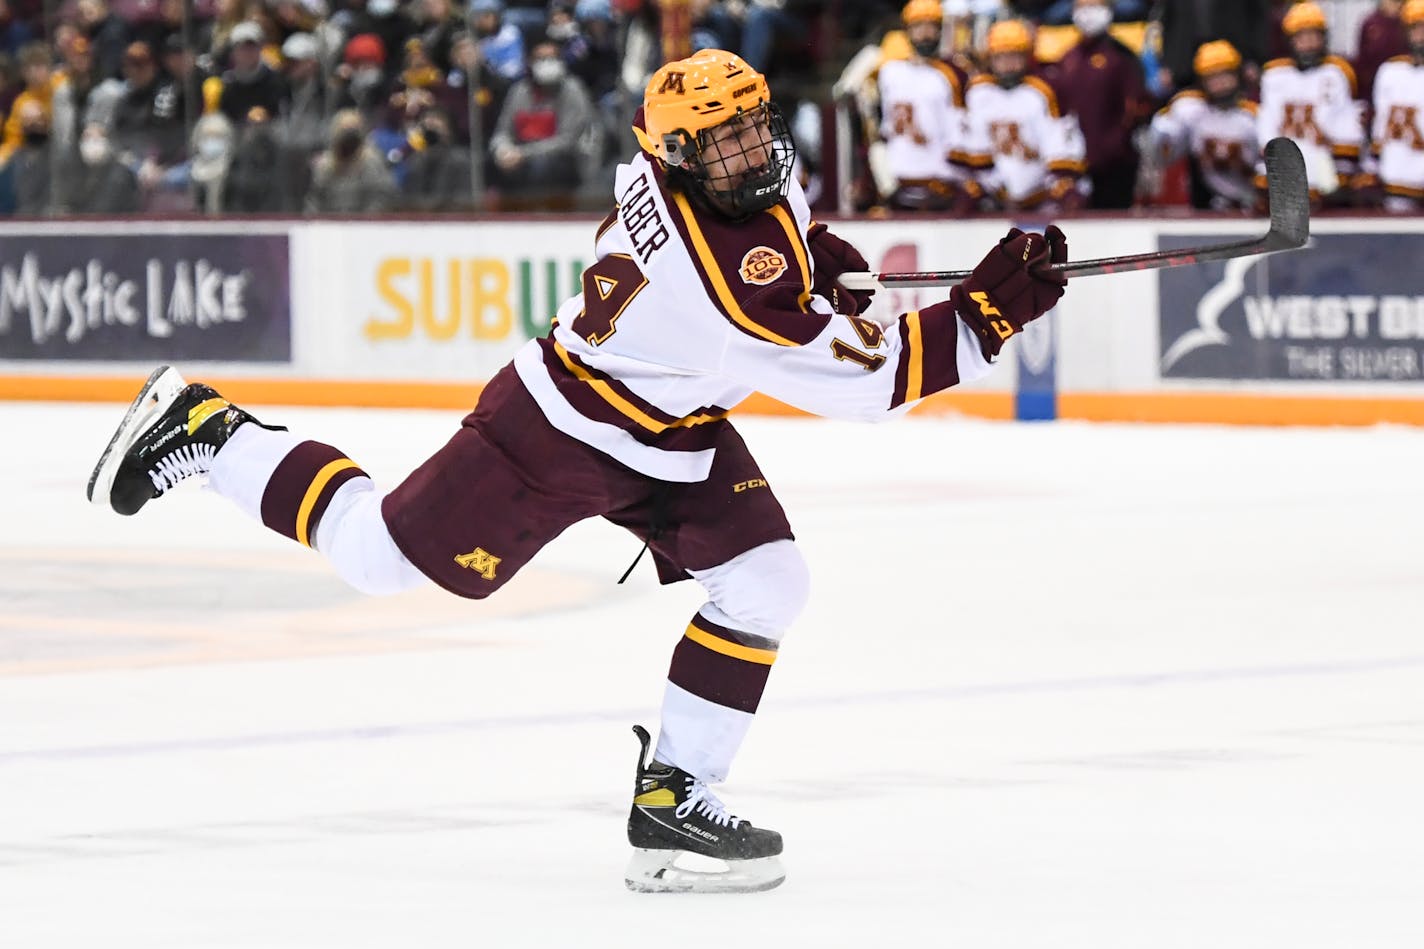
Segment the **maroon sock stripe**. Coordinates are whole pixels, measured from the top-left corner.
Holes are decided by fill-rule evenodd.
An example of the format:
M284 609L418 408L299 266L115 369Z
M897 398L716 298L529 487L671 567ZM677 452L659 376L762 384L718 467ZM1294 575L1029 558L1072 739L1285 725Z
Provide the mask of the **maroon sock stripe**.
M364 471L337 449L314 441L305 441L294 448L277 466L265 488L261 504L262 522L271 529L308 546L329 503L340 486L357 477L368 477Z
M774 644L759 637L726 629L697 616L675 649L668 676L670 682L710 702L748 713L756 712L775 657L775 650L764 647ZM760 646L747 645L737 639L759 642Z

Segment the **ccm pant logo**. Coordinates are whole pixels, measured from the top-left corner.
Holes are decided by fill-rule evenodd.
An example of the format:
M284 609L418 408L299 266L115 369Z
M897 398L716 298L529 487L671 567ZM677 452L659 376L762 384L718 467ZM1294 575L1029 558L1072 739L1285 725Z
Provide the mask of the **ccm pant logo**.
M1002 316L1001 312L991 303L986 292L982 291L974 291L969 294L971 299L978 304L982 314L988 319L989 324L1001 339L1006 340L1016 332L1012 325L1005 320L996 320L991 318Z
M758 478L740 482L735 484L733 488L734 493L740 493L749 490L768 487L767 482L763 479Z

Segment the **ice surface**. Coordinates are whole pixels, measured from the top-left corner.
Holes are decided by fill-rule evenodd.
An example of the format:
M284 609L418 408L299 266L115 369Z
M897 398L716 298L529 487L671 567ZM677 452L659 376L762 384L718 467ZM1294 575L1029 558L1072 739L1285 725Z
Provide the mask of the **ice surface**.
M1420 488L1424 433L1413 429L1277 430L909 420L882 427L759 418L738 421L790 515L814 572L813 604L788 637L751 737L722 795L734 810L785 834L788 883L772 893L741 897L638 896L623 889L623 826L637 746L629 725L654 722L669 653L701 598L695 585L658 588L646 561L626 586L613 585L639 544L600 522L572 529L492 601L471 604L433 590L377 601L347 591L315 555L246 521L221 499L186 488L128 520L84 503L84 482L122 407L0 405L0 643L0 947L367 947L866 946L902 941L957 947L1415 947L1424 945L1424 514ZM259 415L342 447L388 485L440 445L458 420L454 414L268 408Z

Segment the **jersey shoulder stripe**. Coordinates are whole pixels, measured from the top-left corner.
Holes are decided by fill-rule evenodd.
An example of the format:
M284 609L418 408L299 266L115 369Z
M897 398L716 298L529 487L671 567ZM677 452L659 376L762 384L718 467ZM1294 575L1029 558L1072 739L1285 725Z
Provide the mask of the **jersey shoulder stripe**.
M957 107L963 107L964 101L964 91L960 78L949 65L937 59L930 60L930 64L944 77L950 88L953 103Z
M1294 61L1288 57L1281 57L1267 62L1263 68L1263 73L1273 70L1285 67L1294 67Z
M1026 76L1024 80L1025 85L1041 93L1046 101L1050 115L1054 118L1059 118L1061 114L1057 96L1047 82L1037 76Z
M681 192L668 188L668 204L674 224L684 242L709 299L729 322L748 335L783 346L803 346L819 335L829 318L810 309L811 271L808 252L799 227L784 202L740 222L727 221L696 206Z
M1343 73L1349 84L1351 95L1354 96L1358 94L1357 88L1358 84L1355 72L1353 68L1349 62L1341 57L1334 55L1327 55L1323 61L1327 64L1334 65Z

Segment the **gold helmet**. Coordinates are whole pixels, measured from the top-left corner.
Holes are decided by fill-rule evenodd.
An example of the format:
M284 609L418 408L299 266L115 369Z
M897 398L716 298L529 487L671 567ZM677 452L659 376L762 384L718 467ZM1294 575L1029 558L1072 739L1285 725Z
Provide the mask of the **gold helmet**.
M1031 53L1033 46L1033 39L1028 27L1022 20L1004 20L996 23L990 29L986 39L986 53L991 56L1007 53Z
M1197 76L1204 76L1212 73L1238 70L1242 64L1242 57L1232 44L1225 40L1203 43L1198 49L1192 63ZM1424 0L1417 0L1423 4Z
M1296 4L1289 9L1282 22L1282 30L1288 37L1304 30L1318 30L1323 32L1327 29L1325 16L1320 6L1312 2L1302 2Z
M901 14L902 20L906 26L918 22L932 22L940 25L943 21L943 10L939 0L911 0L904 7Z
M1407 0L1402 7L1400 14L1400 21L1404 26L1408 27L1424 22L1424 0Z
M638 130L641 146L667 165L672 180L688 184L719 211L733 217L743 217L776 204L788 190L795 149L785 119L772 101L766 79L737 55L723 50L703 49L689 57L662 65L652 76L644 93L644 130Z

